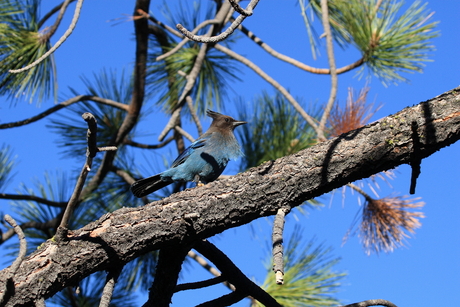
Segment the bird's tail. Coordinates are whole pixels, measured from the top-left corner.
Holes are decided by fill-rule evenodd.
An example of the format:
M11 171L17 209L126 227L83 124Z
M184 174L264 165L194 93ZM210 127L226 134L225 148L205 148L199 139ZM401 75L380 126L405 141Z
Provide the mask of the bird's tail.
M136 197L140 198L145 196L170 184L173 182L171 182L163 181L160 176L160 174L158 174L147 178L141 179L135 182L131 185L131 191Z

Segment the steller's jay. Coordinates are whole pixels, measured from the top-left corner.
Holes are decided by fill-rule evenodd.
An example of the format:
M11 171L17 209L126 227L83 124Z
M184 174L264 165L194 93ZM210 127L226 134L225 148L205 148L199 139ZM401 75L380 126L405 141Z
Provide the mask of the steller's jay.
M211 126L202 136L195 141L183 152L177 157L170 168L163 172L153 176L134 182L131 187L132 194L139 198L145 196L174 182L178 182L190 181L207 183L216 180L224 170L229 160L237 158L243 154L233 132L235 127L247 123L243 121L238 121L229 116L223 115L214 111L208 110L206 114L213 119Z

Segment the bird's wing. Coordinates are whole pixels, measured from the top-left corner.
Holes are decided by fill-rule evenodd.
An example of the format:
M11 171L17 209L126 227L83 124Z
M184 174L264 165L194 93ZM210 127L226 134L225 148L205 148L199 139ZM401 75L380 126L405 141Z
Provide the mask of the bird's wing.
M173 168L185 162L190 155L192 154L195 149L202 147L205 145L206 139L200 138L194 142L176 158L174 162L172 163L171 168Z

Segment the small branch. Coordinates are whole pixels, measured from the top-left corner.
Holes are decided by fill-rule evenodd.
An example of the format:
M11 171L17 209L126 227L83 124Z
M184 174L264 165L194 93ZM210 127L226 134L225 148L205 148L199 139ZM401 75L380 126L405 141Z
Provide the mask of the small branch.
M20 245L19 253L17 257L11 266L9 272L6 283L5 284L5 288L2 292L0 296L0 305L3 305L5 297L8 297L8 292L13 281L12 279L16 273L24 259L27 251L27 242L24 234L20 226L18 226L16 222L10 215L6 214L4 217L5 221L9 223L18 236Z
M44 204L52 207L63 208L67 205L67 202L59 202L53 201L33 195L24 195L12 194L0 193L0 199L19 200L35 201L35 202Z
M33 228L39 230L43 230L43 231L56 228L60 221L62 217L62 213L60 213L60 214L51 220L42 223L42 222L29 221L20 225L20 228L24 230L25 229ZM10 229L4 233L3 232L0 240L0 244L11 238L14 234L15 233L14 229Z
M75 8L74 16L69 27L64 34L56 43L53 47L52 47L44 54L38 59L32 63L20 69L14 70L9 70L10 73L19 73L30 69L34 67L40 63L50 55L62 45L66 39L70 36L74 29L78 20L83 2L83 0L78 0L78 1Z
M422 160L419 154L420 148L422 146L418 132L418 125L416 121L413 121L411 125L414 150L412 154L411 155L411 163L410 161L411 171L410 189L409 193L413 195L415 193L417 180L421 173L421 164Z
M195 307L205 307L224 306L230 306L240 301L245 298L245 295L237 291L236 292L232 292L210 301L198 305ZM270 305L265 305L268 306Z
M198 289L207 287L221 283L225 282L225 278L222 276L218 276L207 280L196 282L186 283L177 285L174 290L175 293L180 291Z
M327 68L318 68L310 66L286 55L280 53L275 50L263 41L252 32L242 25L237 28L250 39L268 53L274 57L285 62L301 69L308 72L316 74L330 74L331 70ZM349 71L360 66L364 63L364 57L355 62L337 69L336 70L337 74L341 74Z
M56 233L56 240L61 241L67 238L68 223L74 209L77 205L79 203L82 190L86 180L87 176L91 169L93 159L96 155L99 150L97 146L97 123L95 118L92 114L87 112L82 115L82 118L86 121L88 125L87 136L87 141L88 145L87 148L86 161L81 171L79 176L75 187L71 197L66 208L60 224Z
M127 145L139 148L148 149L156 149L161 148L165 146L171 142L173 139L174 141L174 136L171 136L159 144L147 145L149 144L142 144L134 141L130 139L125 139L123 143L125 145Z
M194 122L196 126L198 131L198 135L201 136L203 132L201 123L199 118L196 113L195 109L193 105L193 101L191 97L187 95L186 100L187 104L191 115Z
M59 12L59 13L54 24L50 27L49 28L47 32L45 33L41 39L45 40L46 41L50 39L50 38L56 31L59 26L60 22L61 22L66 10L68 6L72 1L73 0L66 0L60 5Z
M396 305L389 301L381 299L375 299L371 300L368 300L360 302L342 306L343 307L360 307L377 306L396 307L398 307Z
M282 247L283 239L284 226L285 220L285 215L291 210L288 208L279 208L274 221L272 235L272 242L273 266L273 270L275 274L276 283L280 285L284 283L284 262L283 245Z
M318 140L323 141L327 139L324 133L325 129L325 126L333 105L335 102L337 94L338 82L336 66L333 45L333 41L331 29L329 21L328 6L328 0L321 0L322 21L326 37L327 51L330 70L331 80L331 88L329 98L319 124L318 135Z
M180 24L177 24L176 27L181 33L189 39L197 42L208 43L216 43L225 40L228 36L232 34L237 27L243 22L245 18L252 15L252 12L260 0L251 0L246 9L247 10L243 10L235 1L229 1L232 6L237 10L235 7L236 5L241 13L224 32L216 36L201 36L195 35L189 31Z
M183 246L175 246L171 247L160 249L154 280L152 286L149 290L149 295L148 300L142 307L148 307L152 306L159 307L166 307L170 305L172 295L173 295L182 266L182 264L190 248Z
M56 6L50 11L38 22L37 27L39 30L43 25L52 15L61 10L62 6L67 2L67 0L62 3ZM77 0L70 0L68 4L72 3L73 2Z
M189 141L194 142L195 140L191 135L179 126L176 126L173 128L183 136L189 140Z
M228 0L229 2L232 6L235 11L240 14L247 17L252 15L253 13L252 9L244 9L239 5L237 1L233 0ZM257 3L256 4L257 6ZM255 5L254 6L255 8Z
M226 277L229 282L235 286L240 295L248 296L249 295L267 307L281 307L281 305L272 297L266 292L247 277L243 273L226 255L211 243L205 240L197 242L194 246L195 249L205 257L215 264L217 268L221 271L223 276Z
M170 56L175 53L183 47L190 40L189 38L185 38L171 50L161 55L156 58L156 61L159 61L165 59L165 58ZM202 28L210 24L216 24L220 22L212 18L212 20L207 20L199 24L191 33L191 34L195 34Z
M118 268L118 269L111 271L108 273L106 283L103 289L103 291L100 302L99 307L108 307L111 301L115 285L120 274L122 269L122 267Z
M218 50L230 56L244 64L250 68L276 89L282 93L295 109L311 126L317 133L319 132L317 123L314 118L307 113L305 111L290 93L280 84L256 65L248 59L238 54L232 50L223 46L217 43L214 47Z
M220 277L222 276L220 272L209 264L204 258L200 256L192 250L191 249L188 253L188 257L192 258L194 260L203 267L203 268L216 277ZM223 282L225 286L227 286L230 290L234 291L236 290L235 286L234 286L227 281L226 280Z
M128 105L108 99L102 98L97 96L87 95L80 95L69 99L59 104L54 106L43 112L37 115L24 120L19 121L10 123L0 124L0 129L6 129L10 128L17 127L29 124L39 120L74 103L88 100L107 105L112 106L125 111L128 111Z

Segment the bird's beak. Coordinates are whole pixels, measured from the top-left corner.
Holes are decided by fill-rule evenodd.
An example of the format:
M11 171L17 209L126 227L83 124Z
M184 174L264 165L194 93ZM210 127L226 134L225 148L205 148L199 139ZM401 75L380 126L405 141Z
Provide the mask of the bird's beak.
M235 121L234 123L233 121L233 126L236 127L240 125L247 124L247 122L243 121Z

